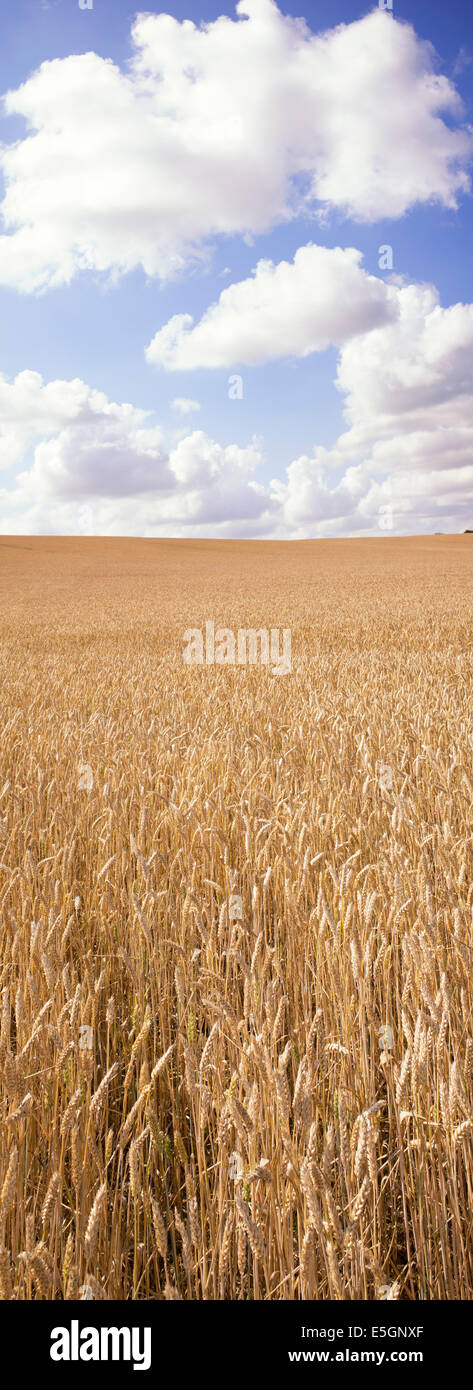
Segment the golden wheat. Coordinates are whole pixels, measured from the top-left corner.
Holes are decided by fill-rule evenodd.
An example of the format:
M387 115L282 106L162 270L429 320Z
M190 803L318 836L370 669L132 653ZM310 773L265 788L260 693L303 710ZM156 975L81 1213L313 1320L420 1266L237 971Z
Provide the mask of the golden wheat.
M1 625L0 854L0 1295L6 1299L374 1299L386 1285L401 1299L470 1299L473 1295L473 793L472 644L473 548L469 537L290 544L8 538L0 540ZM280 677L263 667L186 667L182 657L184 630L207 621L291 629L293 670Z

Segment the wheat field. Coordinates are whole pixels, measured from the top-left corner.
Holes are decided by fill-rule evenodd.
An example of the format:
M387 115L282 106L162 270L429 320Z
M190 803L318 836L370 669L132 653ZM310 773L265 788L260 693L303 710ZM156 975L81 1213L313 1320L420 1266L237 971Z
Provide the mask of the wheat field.
M2 1299L363 1300L467 1300L473 1296L473 761L472 668L473 537L463 536L289 543L42 538L0 537L0 869L1 997L0 1282ZM186 667L182 655L184 629L211 620L226 626L290 627L293 671L279 678L263 667Z

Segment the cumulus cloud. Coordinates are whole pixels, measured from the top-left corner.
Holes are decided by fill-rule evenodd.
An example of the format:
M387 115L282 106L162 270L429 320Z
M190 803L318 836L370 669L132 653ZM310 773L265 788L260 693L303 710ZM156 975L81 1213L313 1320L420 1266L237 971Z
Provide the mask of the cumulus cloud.
M116 276L140 266L150 276L168 277L180 271L190 260L208 254L212 240L221 235L255 235L301 213L334 209L361 221L400 217L415 204L436 201L451 209L469 186L467 168L473 146L454 84L437 72L433 47L417 37L412 27L377 9L360 20L314 35L304 21L282 14L271 0L239 0L235 21L225 15L200 27L164 14L139 14L132 28L133 57L126 70L92 52L44 62L21 87L6 94L5 111L27 121L27 135L0 149L6 191L2 206L4 233L0 238L0 282L31 292L67 282L84 269Z
M126 403L118 404L79 380L44 383L37 373L25 370L12 383L0 376L0 455L7 484L0 492L1 530L79 532L84 529L101 534L260 536L292 537L463 529L473 524L473 303L442 307L435 286L391 284L387 289L396 309L385 321L344 342L339 353L336 382L344 403L345 426L332 448L318 446L290 462L284 476L262 484L263 442L255 437L245 447L212 439L202 430L194 429L169 447L149 413ZM12 485L9 480L14 469L21 470Z
M22 371L12 383L0 376L0 455L6 470L14 464L24 465L13 484L0 490L1 531L81 532L85 521L86 529L106 534L155 534L180 531L187 535L201 527L244 525L265 527L274 503L253 477L262 463L262 443L255 438L245 447L219 444L197 429L167 450L160 427L149 423L149 413L127 404L116 404L81 381L55 381L45 385L37 372Z
M471 524L473 487L473 304L458 304L442 309L434 286L412 285L390 288L398 303L398 314L392 321L344 345L340 354L336 381L345 398L344 414L348 425L331 450L315 448L313 456L305 456L289 466L285 484L276 479L272 489L288 526L309 527L317 514L319 484L336 469L342 471L343 481L335 487L334 503L343 503L346 488L355 505L359 526L407 530L434 529L441 519L443 530Z
M183 416L200 411L200 403L192 398L182 397L175 397L171 402L171 407L178 413Z
M120 405L109 401L103 393L93 390L80 380L66 381L58 380L44 385L41 376L33 371L22 371L12 383L0 376L0 461L5 466L21 462L29 450L34 449L34 464L28 479L42 488L46 496L80 497L86 495L127 495L168 485L171 481L161 428L147 424L148 413L125 403Z
M173 370L225 367L237 364L255 365L286 356L304 357L333 345L340 345L356 334L364 333L396 316L397 300L387 283L361 269L362 253L353 248L330 248L309 244L298 249L291 264L284 260L275 266L271 260L260 260L251 276L224 289L217 303L213 304L194 327L191 315L175 315L156 333L145 352L147 362Z

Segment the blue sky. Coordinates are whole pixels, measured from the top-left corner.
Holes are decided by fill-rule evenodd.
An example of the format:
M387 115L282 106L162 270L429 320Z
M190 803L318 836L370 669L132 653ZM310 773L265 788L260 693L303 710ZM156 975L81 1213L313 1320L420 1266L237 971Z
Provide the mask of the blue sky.
M77 176L72 152L70 185L58 218L65 217L72 253L85 224L92 248L85 270L76 267L68 283L62 283L65 239L53 268L29 283L20 246L20 267L7 246L16 226L5 221L0 245L0 371L9 386L22 373L40 373L43 385L80 380L88 390L73 408L64 384L61 403L45 413L31 381L25 394L0 393L0 430L4 431L6 465L0 474L0 531L89 530L100 533L280 535L393 533L461 529L472 522L473 413L471 419L473 199L466 186L473 150L468 149L468 125L473 122L473 19L462 3L394 3L394 16L383 16L373 44L391 43L387 26L412 25L412 81L403 86L406 64L400 38L391 81L366 86L366 106L371 106L359 146L352 136L365 88L355 89L343 122L338 122L337 82L345 90L343 61L352 73L367 42L357 23L374 13L374 6L320 1L281 8L280 15L302 17L314 35L345 25L349 46L343 59L334 58L333 88L320 97L316 64L293 144L303 141L314 109L322 162L340 157L341 175L328 199L311 198L303 214L268 213L268 226L258 231L261 207L252 209L246 231L197 233L197 257L185 250L177 275L155 268L150 238L161 214L153 201L141 261L126 274L116 264L139 239L144 213L122 211L119 191L109 264L94 263L105 222L110 223L110 189L102 183L94 135L101 130L100 101L108 102L105 77L94 125L87 126L88 95L96 81L84 68L76 106L70 112L63 94L57 116L57 85L71 56L94 53L128 74L135 11L124 0L95 0L93 10L82 10L76 0L1 2L0 90L16 92L43 63L62 60L49 70L43 94L31 98L49 140L44 158L28 152L23 114L3 114L0 127L3 154L17 141L14 165L6 163L4 188L13 187L18 226L30 224L35 242L50 236L51 223L42 226L44 207L61 199L61 177L53 187L56 136L63 120L61 159L68 142L90 140L84 166L95 173L88 179ZM291 282L284 322L269 303L264 347L233 363L216 340L235 341L235 314L228 325L223 309L207 339L216 341L217 362L209 366L209 346L196 341L193 368L165 370L160 347L153 362L145 359L145 349L174 315L191 314L195 325L229 286L250 279L261 258L290 263L300 247L356 248L362 255L359 273L379 279L387 302L379 305L379 356L395 355L397 376L396 394L390 377L381 391L374 380L373 352L377 344L370 326L367 333L363 294L377 293L367 282L358 289L354 271L341 293L361 295L355 336L342 327L325 346L315 295L311 326L293 323ZM418 120L417 72L429 65L418 40L428 39L438 54L432 69L455 86L464 108L441 109L438 152ZM281 131L271 134L279 97L271 91L264 106L264 86L271 83L271 16L264 15L261 116L266 128L261 169L277 161ZM146 14L210 25L225 14L236 22L235 6L193 2L147 7ZM130 430L123 418L100 434L98 403L90 405L90 392L150 414ZM400 291L427 282L438 290L439 305L460 307L440 322L434 303L397 305ZM444 138L461 130L466 141L456 162L463 185L444 175ZM192 141L196 183L182 193L190 237L199 196L199 137ZM410 165L407 206L383 216L383 194L404 184L403 160ZM127 190L137 160L126 151L127 124L115 131L118 169L123 148L123 187ZM360 196L344 207L343 169L360 158ZM168 56L170 103L182 36L176 25ZM172 159L160 170L160 197L174 201ZM393 246L393 276L379 268L378 247ZM242 72L236 77L233 109L245 111L245 86ZM351 400L356 438L345 439L344 407ZM412 330L401 339L391 321L406 311ZM406 499L405 479L414 468L421 479L414 496ZM195 431L199 436L175 465L172 454ZM236 399L229 396L228 377L238 372L242 387ZM432 363L425 320L435 327L435 363ZM432 184L417 202L417 180L420 187L425 167ZM410 373L417 395L398 401ZM330 262L314 261L314 275L332 275ZM242 327L242 342L255 337L254 316ZM335 375L341 353L344 390L336 390ZM172 407L175 398L197 402L200 409ZM399 116L412 106L412 119L399 132ZM144 183L153 184L154 163L151 151ZM285 337L302 345L284 356ZM246 200L244 164L236 173ZM370 154L371 132L379 127L377 147ZM94 428L88 434L83 415L91 412ZM154 489L152 459L162 475ZM228 35L229 72L232 73L232 37ZM160 33L152 41L159 64ZM139 428L160 432L143 440ZM74 483L74 449L77 448L77 486ZM412 361L404 344L416 343ZM278 281L271 291L280 304Z

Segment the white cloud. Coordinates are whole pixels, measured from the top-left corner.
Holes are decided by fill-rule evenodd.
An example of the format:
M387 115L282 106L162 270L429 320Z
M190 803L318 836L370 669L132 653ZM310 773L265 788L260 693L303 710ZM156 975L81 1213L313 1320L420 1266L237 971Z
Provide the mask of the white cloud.
M0 282L29 292L69 281L83 269L115 275L140 267L150 276L171 276L195 257L205 255L217 235L255 235L299 213L334 208L358 220L397 218L416 203L438 202L452 209L469 185L466 169L473 148L471 131L461 127L462 108L453 83L436 72L434 51L407 25L377 10L359 20L314 36L303 21L281 14L273 0L240 0L235 21L225 16L199 27L164 14L140 14L132 27L133 61L126 71L92 52L43 63L21 87L6 96L6 111L28 121L27 135L0 150L0 162L6 183L3 211L5 234L0 237Z
M458 52L452 71L453 77L460 76L471 64L473 60L473 57L466 45L461 45Z
M190 314L176 315L156 334L146 350L147 361L170 370L186 370L205 367L229 367L235 364L255 365L287 356L303 357L332 345L340 345L356 334L363 333L396 317L397 300L387 283L361 269L362 253L352 248L328 248L310 244L298 249L292 263L283 261L276 265L269 260L260 260L250 277L224 289L218 301L209 308L195 328Z
M308 535L381 534L388 527L401 532L461 530L473 524L473 304L456 304L444 309L432 285L389 285L389 295L396 300L396 316L344 343L340 351L336 382L344 398L346 426L331 449L318 446L290 463L285 475L264 486L258 479L264 460L262 440L254 438L248 445L222 444L196 428L169 447L148 413L129 404L117 404L79 380L44 383L37 373L25 370L11 383L0 377L0 452L7 481L16 465L22 469L14 483L0 490L1 530L16 532L79 532L85 529L104 534L303 537Z
M117 405L78 379L71 381L57 381L44 385L39 373L23 370L12 383L0 376L0 459L5 466L21 462L29 450L34 449L34 463L29 478L31 483L38 482L46 496L79 497L85 495L126 495L168 485L170 480L161 429L147 425L148 413L129 404Z
M271 499L253 478L262 462L262 443L254 438L248 446L222 445L196 429L169 449L165 449L161 427L149 424L149 413L127 404L118 405L80 381L57 381L44 385L39 374L25 370L11 383L0 376L0 454L6 467L23 464L12 485L0 490L1 531L75 532L87 529L106 534L192 533L215 525L230 528L235 524L265 527L265 514L273 511Z
M200 411L200 403L192 398L182 397L175 397L171 402L171 407L178 413L183 416Z
M440 306L437 292L433 286L411 285L391 289L398 302L398 316L391 322L343 346L337 372L337 385L346 398L344 411L348 426L331 450L316 448L313 457L303 457L289 466L286 484L276 480L272 490L288 526L310 528L318 513L320 481L336 469L344 471L342 483L337 485L331 503L342 504L346 487L355 500L359 526L380 528L380 507L391 507L393 528L408 531L436 529L456 530L472 523L473 501L473 304L456 304L446 309Z

